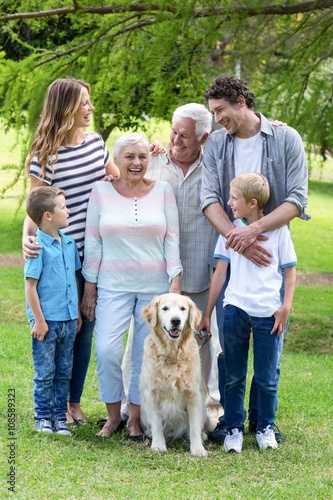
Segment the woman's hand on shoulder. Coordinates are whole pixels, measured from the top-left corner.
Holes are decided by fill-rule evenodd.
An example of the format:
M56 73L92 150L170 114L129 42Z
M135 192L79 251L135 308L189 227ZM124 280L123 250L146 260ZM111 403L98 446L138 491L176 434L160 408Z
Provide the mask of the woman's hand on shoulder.
M42 247L38 242L36 237L32 235L28 235L22 238L22 247L23 257L26 262L29 258L36 258L40 253L38 250L42 248Z

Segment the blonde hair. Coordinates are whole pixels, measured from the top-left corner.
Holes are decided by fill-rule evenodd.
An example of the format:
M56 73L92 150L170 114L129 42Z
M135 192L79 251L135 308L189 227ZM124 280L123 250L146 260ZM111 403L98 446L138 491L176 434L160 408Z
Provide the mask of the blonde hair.
M55 187L49 186L40 186L32 189L29 193L26 200L26 210L28 215L33 221L38 226L40 226L44 213L47 212L53 213L56 205L56 198L61 195L65 196L65 191L61 189Z
M39 123L36 130L28 158L26 162L26 172L29 176L30 164L34 156L37 156L38 161L41 166L41 177L45 179L45 171L48 164L51 168L58 160L58 150L60 146L64 141L67 133L73 126L74 122L74 116L81 103L83 88L86 88L90 96L90 85L82 80L78 80L71 77L56 79L48 88L45 99Z
M267 179L263 175L256 173L246 173L237 176L231 181L230 186L234 187L240 190L244 198L247 203L251 201L251 199L256 199L258 203L259 210L263 210L270 196L270 190L269 185Z

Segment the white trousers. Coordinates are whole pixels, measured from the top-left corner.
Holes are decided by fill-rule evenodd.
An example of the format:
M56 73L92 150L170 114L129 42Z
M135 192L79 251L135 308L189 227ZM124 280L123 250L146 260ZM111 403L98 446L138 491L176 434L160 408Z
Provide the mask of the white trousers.
M221 348L219 340L219 334L217 325L216 312L215 307L211 316L211 333L212 335L211 340L200 349L200 354L202 370L202 377L207 389L207 405L213 404L219 405L220 401L219 384L217 359L220 352L221 352ZM194 301L196 305L203 313L205 309L208 297L209 290L198 293L183 293L188 296Z
M140 401L139 381L143 356L143 347L145 339L149 333L149 325L141 315L142 308L149 304L156 294L135 293L127 292L115 292L99 289L97 298L95 332L95 351L98 379L99 395L102 402L111 403L121 401L125 396L121 364L124 350L124 338L129 322L133 316L134 332L132 339L132 345L129 374L127 378L127 388L126 393L129 402L139 405Z

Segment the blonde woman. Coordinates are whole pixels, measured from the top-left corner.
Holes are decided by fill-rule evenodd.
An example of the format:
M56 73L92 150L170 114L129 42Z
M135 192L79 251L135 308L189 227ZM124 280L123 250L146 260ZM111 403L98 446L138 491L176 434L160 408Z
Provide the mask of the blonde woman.
M63 228L63 232L73 237L78 247L81 260L83 260L84 238L87 206L91 190L95 182L101 180L107 174L114 176L119 175L118 169L111 161L108 149L100 136L94 132L85 132L85 128L90 126L94 107L90 98L90 85L82 80L67 77L55 80L48 88L41 116L26 164L26 171L30 179L30 190L37 186L50 185L66 191L66 204L70 211L68 227ZM86 420L81 408L80 402L90 358L94 322L82 315L82 326L76 337L74 348L74 358L68 405L68 423L84 424ZM37 229L36 224L27 215L23 229L23 251L25 259L36 257L40 248L35 236ZM84 281L79 273L81 280L81 293L83 293Z

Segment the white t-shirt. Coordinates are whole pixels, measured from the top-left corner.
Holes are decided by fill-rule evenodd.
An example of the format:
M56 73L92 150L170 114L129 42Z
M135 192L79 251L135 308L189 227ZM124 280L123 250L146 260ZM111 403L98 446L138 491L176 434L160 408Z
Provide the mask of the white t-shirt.
M280 228L263 234L268 240L259 242L272 253L271 265L265 267L259 267L252 263L247 258L231 249L226 249L225 245L226 239L220 235L217 242L214 254L214 258L226 260L230 265L230 279L225 294L223 305L231 304L243 310L251 316L260 317L271 317L281 306L280 291L282 283L282 270L287 267L295 266L297 263L297 258L287 225ZM235 227L247 225L243 220L236 219L234 222Z
M262 142L263 140L260 132L255 135L251 137L247 138L240 138L236 136L234 138L234 156L235 174L236 176L245 173L250 172L261 173L262 155Z

